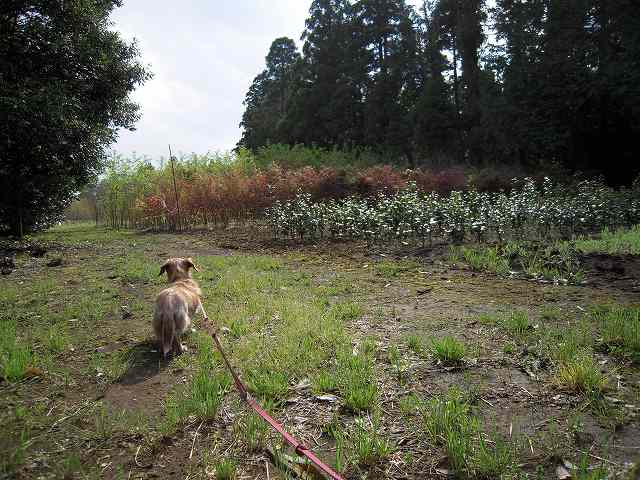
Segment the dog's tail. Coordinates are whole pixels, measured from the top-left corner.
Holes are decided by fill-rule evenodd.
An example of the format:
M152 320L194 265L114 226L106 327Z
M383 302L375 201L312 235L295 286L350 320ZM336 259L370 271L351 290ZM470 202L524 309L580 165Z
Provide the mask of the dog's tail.
M166 359L169 353L172 349L176 332L175 329L175 320L172 312L167 312L162 320L161 325L161 335L160 341L163 357Z

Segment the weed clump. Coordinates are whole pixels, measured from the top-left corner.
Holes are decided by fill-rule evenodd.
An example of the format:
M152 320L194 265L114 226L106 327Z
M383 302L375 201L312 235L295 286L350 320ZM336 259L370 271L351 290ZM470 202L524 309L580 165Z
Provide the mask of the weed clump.
M432 354L436 360L444 365L449 366L460 365L462 362L466 354L466 347L463 343L452 337L448 336L438 339L432 339L431 342L430 349Z

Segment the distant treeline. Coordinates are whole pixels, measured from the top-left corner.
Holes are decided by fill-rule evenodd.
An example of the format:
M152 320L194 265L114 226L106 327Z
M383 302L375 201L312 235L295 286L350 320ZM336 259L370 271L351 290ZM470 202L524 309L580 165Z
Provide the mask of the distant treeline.
M477 165L498 164L541 165L556 163L574 170L600 171L613 183L629 182L638 170L639 143L630 141L640 133L640 4L637 0L480 0L426 0L418 11L403 0L313 0L302 36L304 43L301 54L290 38L275 39L266 58L266 69L256 77L247 94L242 122L244 133L239 145L253 150L269 144L312 145L349 150L364 146L415 166L460 164Z

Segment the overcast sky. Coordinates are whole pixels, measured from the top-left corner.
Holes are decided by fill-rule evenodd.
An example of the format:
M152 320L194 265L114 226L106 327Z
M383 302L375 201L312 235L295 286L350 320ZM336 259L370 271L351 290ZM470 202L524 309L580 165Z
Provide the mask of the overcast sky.
M142 107L142 119L137 123L135 132L122 131L114 150L128 157L133 152L155 158L168 155L167 144L171 143L174 153L200 153L229 150L235 146L241 135L239 125L243 111L242 101L253 79L265 67L265 57L272 41L277 37L286 36L293 38L301 47L300 38L311 0L192 0L182 2L159 0L125 0L123 7L116 10L112 16L114 27L128 40L136 38L142 53L143 62L150 65L155 77L134 93L133 97ZM416 6L422 0L408 0Z

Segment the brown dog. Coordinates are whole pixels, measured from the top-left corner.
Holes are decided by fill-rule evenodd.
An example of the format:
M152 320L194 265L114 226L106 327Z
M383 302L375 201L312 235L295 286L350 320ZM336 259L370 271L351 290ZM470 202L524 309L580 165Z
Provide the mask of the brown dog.
M166 272L170 285L159 293L156 299L153 326L159 344L159 348L165 359L171 351L177 354L183 353L180 341L181 335L190 327L192 316L199 310L201 290L198 285L191 277L190 268L198 271L191 258L174 258L167 260L161 267L159 276Z

